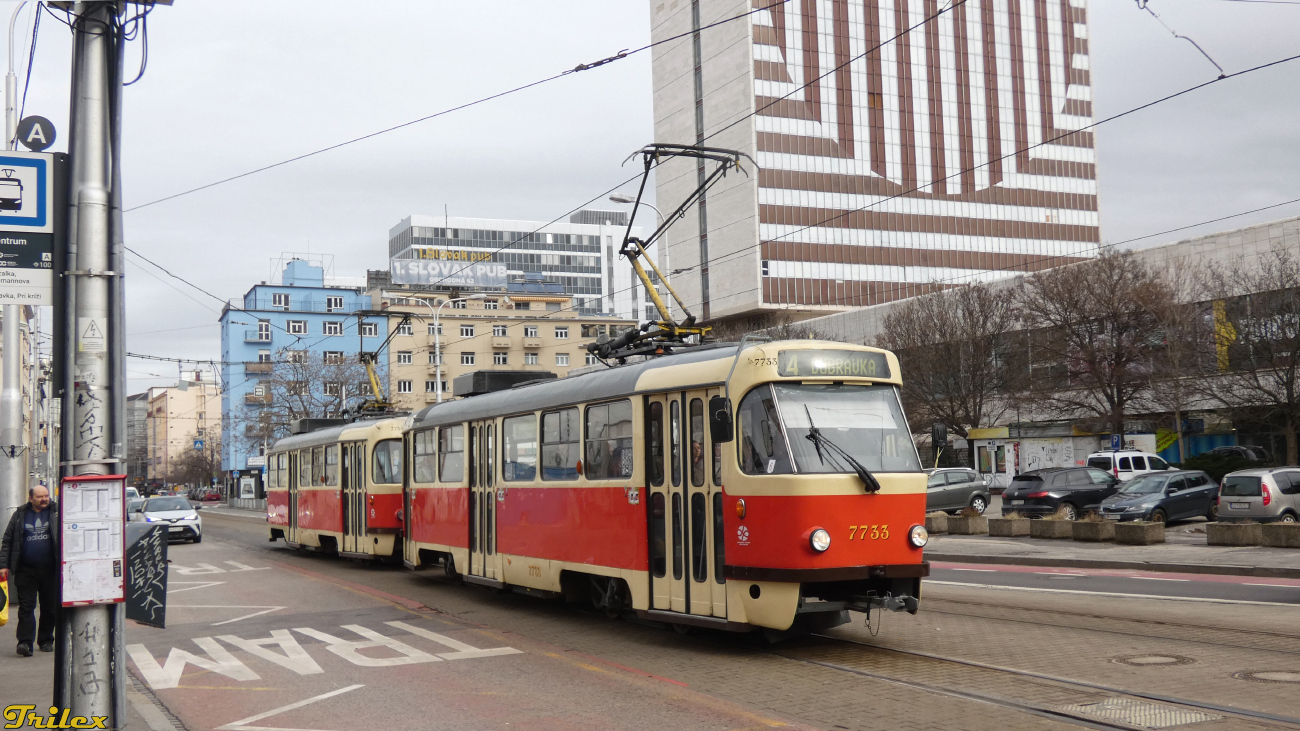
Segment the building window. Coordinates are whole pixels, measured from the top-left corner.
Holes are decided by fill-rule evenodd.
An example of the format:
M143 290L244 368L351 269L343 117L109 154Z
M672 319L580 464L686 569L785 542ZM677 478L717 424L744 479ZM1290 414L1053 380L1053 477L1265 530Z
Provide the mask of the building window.
M341 392L341 384L337 382L326 382L324 385L324 394L327 396L339 396Z
M493 337L507 337L507 325L493 325Z
M324 363L327 365L338 365L343 363L344 355L342 351L325 351L324 356Z
M344 299L340 296L326 296L326 312L334 312L342 310L344 306Z
M494 365L508 365L508 352L498 351L493 353L493 361Z
M439 354L431 351L428 355L428 363L431 365L442 365L442 360Z
M524 353L524 365L538 365L538 353Z
M475 331L475 326L471 324L462 324L460 327L460 337L467 338L474 337Z
M558 366L567 367L570 362L569 358L569 354L565 353L556 353L556 365Z
M408 336L412 335L412 328L409 322L405 323L401 323L397 326L396 331L396 335Z
M377 323L362 322L360 325L360 332L362 337L373 337L377 336Z
M539 337L538 332L538 326L525 326L524 331L524 337L529 338L535 338Z
M410 380L398 380L398 394L410 394L413 390L412 386L413 382Z
M651 304L652 305L645 305L645 319L649 321L657 321L659 318L659 313L657 307Z
M343 334L343 323L335 321L336 322L325 322L323 325L323 334L327 336L338 336Z
M289 334L296 335L304 335L308 333L307 321L297 320L289 320L287 323L287 327Z
M442 335L442 329L440 322L436 324L432 323L428 324L427 330L429 336L438 335Z
M287 394L297 396L306 395L306 381L288 381L285 388Z
M271 354L270 350L262 349L258 351L258 358L257 362L262 363L271 363Z
M412 352L408 351L402 351L397 353L397 363L400 365L409 365L413 363Z
M569 335L569 328L566 326L556 326L555 329L555 339L568 339Z
M486 310L495 310L499 309L498 300L485 300L482 307Z
M306 351L298 350L287 351L287 359L290 364L303 364L308 362L308 355Z
M587 353L585 359L586 365L595 365L599 363L597 356L593 353Z
M271 333L271 325L269 321L263 320L259 320L257 330L257 340L263 342L270 342L272 338Z
M433 380L425 380L425 393L437 393L437 381Z
M761 262L761 276L770 276L769 263L766 259Z
M286 310L290 309L290 295L286 293L277 293L272 295L272 307L279 309Z
M469 352L462 352L461 354L460 361L461 365L475 365L475 353Z
M451 302L452 309L467 309L467 302L463 300L456 300Z

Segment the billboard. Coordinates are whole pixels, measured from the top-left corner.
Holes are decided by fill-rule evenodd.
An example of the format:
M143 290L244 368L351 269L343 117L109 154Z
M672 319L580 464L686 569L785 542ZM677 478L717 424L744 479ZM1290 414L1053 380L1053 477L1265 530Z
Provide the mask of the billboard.
M459 260L425 259L389 259L392 283L403 285L478 288L505 288L507 281L507 264L488 261L474 262Z

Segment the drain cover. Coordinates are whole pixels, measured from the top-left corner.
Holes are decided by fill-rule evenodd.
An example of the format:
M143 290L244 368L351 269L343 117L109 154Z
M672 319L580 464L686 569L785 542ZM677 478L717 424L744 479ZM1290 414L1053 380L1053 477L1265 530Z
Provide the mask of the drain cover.
M1259 682L1274 683L1300 683L1300 672L1286 671L1264 671L1246 672L1244 671L1232 674L1234 678Z
M1063 707L1058 710L1072 715L1095 718L1113 722L1118 722L1140 729L1162 729L1188 724L1221 719L1222 716L1166 705L1125 698L1109 698L1096 703L1080 704Z
M1147 654L1143 655L1129 655L1116 657L1111 660L1117 663L1141 667L1172 665L1183 665L1195 663L1193 659L1184 656L1155 654Z

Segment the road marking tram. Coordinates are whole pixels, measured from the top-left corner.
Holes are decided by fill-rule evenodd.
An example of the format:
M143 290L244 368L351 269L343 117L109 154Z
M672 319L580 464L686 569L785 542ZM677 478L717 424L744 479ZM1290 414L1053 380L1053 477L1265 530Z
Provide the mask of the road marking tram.
M928 565L923 559L926 482L900 402L898 359L887 351L841 343L784 341L700 346L641 362L559 380L544 381L433 405L408 418L365 422L283 439L271 450L272 492L298 490L298 498L267 500L272 539L352 554L348 547L342 516L318 503L304 513L304 492L327 501L331 480L350 484L329 471L329 451L351 443L357 465L375 465L356 486L389 497L383 505L402 541L374 543L372 556L396 549L409 569L437 566L469 583L590 602L611 614L628 612L681 627L703 626L736 631L820 629L847 621L849 609L916 611ZM379 459L402 476L401 488L368 481ZM356 534L362 544L376 536L368 523ZM400 433L401 452L386 445Z

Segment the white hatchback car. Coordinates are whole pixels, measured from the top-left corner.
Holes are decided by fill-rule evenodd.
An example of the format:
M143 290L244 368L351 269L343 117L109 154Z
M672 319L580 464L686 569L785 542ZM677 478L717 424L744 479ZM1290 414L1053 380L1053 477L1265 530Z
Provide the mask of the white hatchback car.
M1174 469L1161 458L1154 454L1130 450L1110 452L1099 452L1088 455L1086 466L1104 470L1109 472L1122 482L1153 472Z

